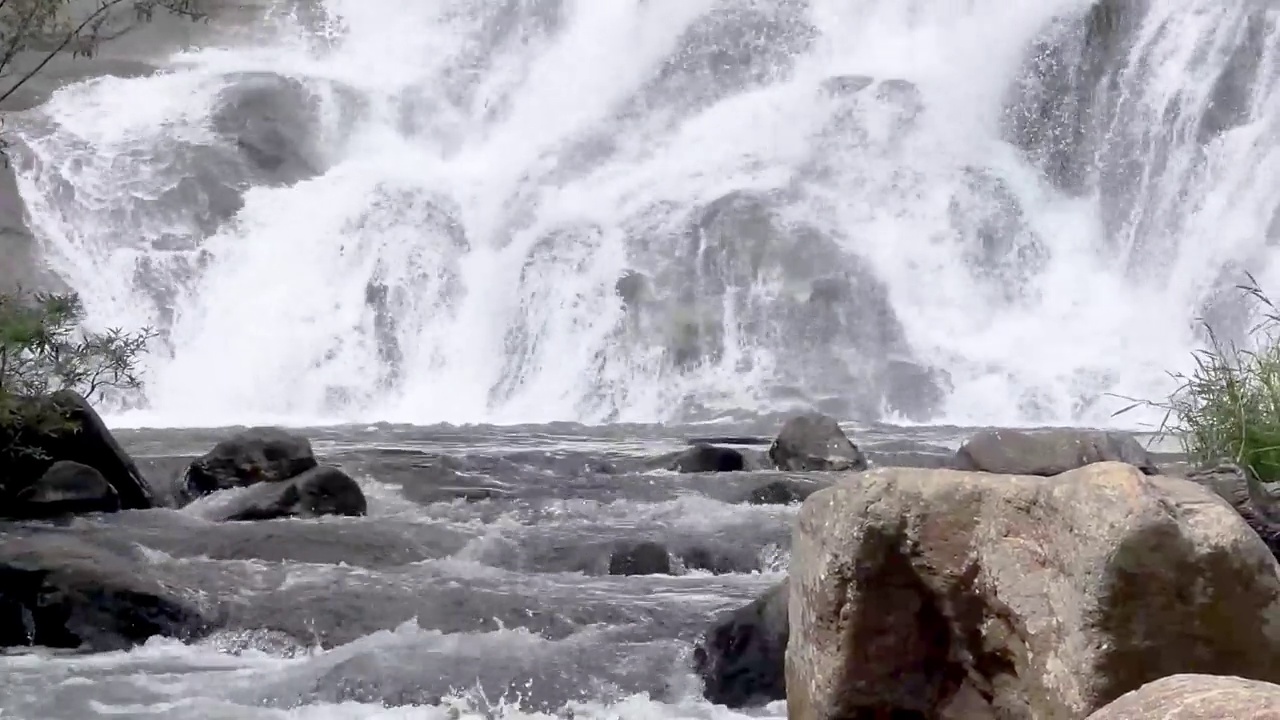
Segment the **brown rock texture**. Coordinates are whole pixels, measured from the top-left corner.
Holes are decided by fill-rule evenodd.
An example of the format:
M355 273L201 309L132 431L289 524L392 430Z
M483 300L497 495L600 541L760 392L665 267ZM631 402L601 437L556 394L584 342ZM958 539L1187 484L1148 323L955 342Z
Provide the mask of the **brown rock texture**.
M1089 716L1088 720L1280 720L1280 685L1230 676L1179 674L1154 681L1126 694Z
M1053 477L1017 476L949 470L886 468L846 476L840 484L812 495L801 508L794 533L789 605L790 633L786 659L789 720L826 720L881 717L970 720L1076 720L1155 679L1179 673L1234 675L1280 682L1280 568L1262 541L1219 496L1187 480L1147 475L1127 463L1097 463Z

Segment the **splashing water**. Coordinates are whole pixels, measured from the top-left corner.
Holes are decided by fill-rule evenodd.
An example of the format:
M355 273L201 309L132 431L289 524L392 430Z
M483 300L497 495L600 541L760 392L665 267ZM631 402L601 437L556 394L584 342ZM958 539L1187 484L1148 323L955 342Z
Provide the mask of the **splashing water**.
M526 2L327 0L318 18L283 24L269 42L200 49L172 57L170 71L141 79L104 78L68 87L15 123L24 162L19 185L49 264L86 298L95 325L160 325L166 340L151 358L147 407L124 421L197 426L272 418L430 422L661 421L844 397L847 414L948 422L1106 424L1121 402L1106 393L1158 397L1198 341L1196 315L1246 326L1223 291L1249 270L1274 287L1272 242L1280 237L1277 11L1246 2L1151 0L1142 8L1077 0L1012 3L1002 0L530 0ZM631 270L640 278L630 300L618 280Z

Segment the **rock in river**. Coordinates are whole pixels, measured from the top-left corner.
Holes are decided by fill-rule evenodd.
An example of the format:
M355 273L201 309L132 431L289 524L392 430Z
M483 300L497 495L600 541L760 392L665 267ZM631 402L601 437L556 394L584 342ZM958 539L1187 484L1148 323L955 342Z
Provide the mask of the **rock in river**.
M1226 502L1201 486L1181 479L1146 475L1128 463L1097 463L1053 477L1017 476L945 470L886 468L862 473L810 497L801 508L794 533L790 582L790 640L787 651L788 716L793 720L830 720L854 717L900 717L1023 720L1081 718L1153 680L1180 672L1238 676L1280 682L1280 570L1266 546Z

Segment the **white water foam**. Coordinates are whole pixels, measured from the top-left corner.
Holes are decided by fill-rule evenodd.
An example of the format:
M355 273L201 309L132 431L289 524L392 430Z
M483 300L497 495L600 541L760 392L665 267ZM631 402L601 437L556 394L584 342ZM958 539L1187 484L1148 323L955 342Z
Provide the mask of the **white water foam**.
M1172 387L1164 371L1185 368L1198 339L1193 320L1226 266L1253 270L1267 289L1280 283L1266 235L1280 199L1280 127L1273 15L1243 2L1153 0L1122 80L1134 127L1166 128L1170 141L1128 151L1139 166L1136 201L1168 222L1105 227L1101 196L1069 197L1055 190L1000 134L1001 108L1033 41L1054 17L1083 14L1090 0L811 0L805 12L820 34L786 77L683 115L655 106L639 122L616 117L618 105L635 95L700 17L725 5L793 8L797 3L631 0L524 4L519 29L477 72L471 93L455 98L441 78L493 28L494 11L464 0L406 5L388 0L327 0L328 36L286 27L272 44L193 51L174 59L174 72L147 78L105 79L64 89L40 112L55 123L21 126L29 160L20 185L52 264L86 297L95 324L133 326L163 319L133 275L139 257L157 257L149 238L190 231L189 218L142 203L178 181L164 164L183 145L210 144L209 116L230 73L277 72L316 87L336 81L364 103L353 126L331 111L322 174L286 187L253 187L237 217L202 243L209 265L173 302L172 352L151 358L148 410L115 420L126 424L203 425L264 421L390 420L414 422L663 421L690 396L711 407L769 409L773 376L789 357L734 332L720 361L680 374L667 369L651 349L623 341L624 309L612 286L633 261L635 233L665 227L652 208L696 208L732 190L787 188L816 156L830 173L807 186L812 222L836 230L881 276L917 356L950 372L955 388L937 422L1107 424L1122 402L1104 393L1157 398ZM973 273L950 227L949 202L971 166L1001 177L1052 254L1028 296L1013 301ZM919 88L924 107L912 134L895 133L888 110L867 111L868 146L817 143L834 108L815 88L826 78L851 73L908 80ZM1250 11L1269 18L1267 50L1246 120L1201 147L1192 131ZM380 391L383 369L365 289L373 277L391 286L404 372L395 391ZM606 162L575 174L563 147L587 134L616 145ZM459 247L422 217L440 197L455 207L470 247ZM537 14L557 6L562 17L554 33L539 31ZM1124 153L1128 126L1114 128L1104 152Z
M310 703L277 709L252 700L263 692L263 677L286 685L295 680L300 686L356 654L394 650L407 644L430 642L443 648L538 644L526 633L505 630L483 635L451 636L422 630L407 622L394 630L376 633L339 648L306 652L289 659L250 649L233 655L221 651L215 643L188 645L159 638L131 651L79 656L38 652L0 657L0 667L12 682L0 694L8 709L2 717L20 720L49 718L51 709L61 717L107 716L157 720L183 718L251 720L491 720L498 717L507 720L600 720L626 718L637 720L733 720L749 718L769 719L785 717L785 703L775 702L766 707L737 712L694 698L659 701L642 693L610 702L571 702L556 713L522 711L515 697L487 701L482 688L461 688L432 705L389 706L368 702ZM124 700L144 696L148 701Z

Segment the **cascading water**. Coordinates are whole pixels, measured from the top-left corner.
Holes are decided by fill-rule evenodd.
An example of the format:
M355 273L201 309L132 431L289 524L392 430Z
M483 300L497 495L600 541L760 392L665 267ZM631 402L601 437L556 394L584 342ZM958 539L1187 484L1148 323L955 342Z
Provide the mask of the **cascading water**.
M282 25L270 40L181 53L163 75L71 85L16 121L21 192L49 264L86 298L94 324L162 327L140 423L202 425L280 417L469 422L661 420L841 399L843 413L963 423L1105 423L1118 405L1106 393L1156 397L1197 342L1196 314L1244 325L1220 291L1248 268L1269 288L1280 215L1280 10L1248 1L1150 0L1146 3L982 0L528 0L524 2L327 0L312 19Z

